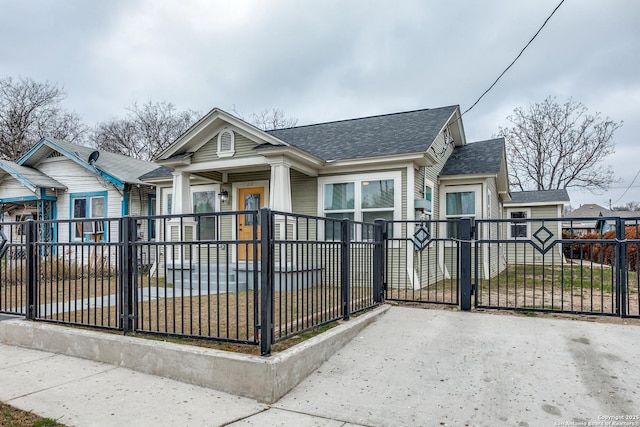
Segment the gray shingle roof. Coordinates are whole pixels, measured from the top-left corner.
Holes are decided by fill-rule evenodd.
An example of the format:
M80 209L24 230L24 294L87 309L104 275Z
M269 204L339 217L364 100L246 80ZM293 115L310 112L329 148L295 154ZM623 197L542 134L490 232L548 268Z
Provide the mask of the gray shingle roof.
M431 109L427 109L383 115L267 131L270 134L289 144L327 161L381 156L426 151L458 107L454 105Z
M100 154L95 166L101 170L117 178L122 182L136 184L144 184L139 177L158 168L156 163L140 160L124 155L99 150ZM76 156L82 161L86 163L91 152L96 151L95 148L83 146L63 141L50 139L50 141Z
M499 173L504 157L504 138L495 139L470 143L460 147L456 147L441 171L441 175L491 174L495 174Z
M171 177L174 170L174 169L163 166L161 166L139 177L139 179L143 180L158 178L164 178Z
M511 200L503 202L506 204L539 203L562 203L569 202L570 200L568 193L565 189L559 189L557 190L524 191L518 192L511 192Z
M618 217L625 218L640 217L640 212L636 211L620 211L610 210L606 208L596 204L585 204L569 213L567 216L573 218L580 218L595 217L601 215L607 217Z
M22 166L10 161L2 160L0 163L0 169L4 170L18 180L22 180L26 181L26 184L33 188L49 188L66 189L67 187L54 179L36 169L30 167Z

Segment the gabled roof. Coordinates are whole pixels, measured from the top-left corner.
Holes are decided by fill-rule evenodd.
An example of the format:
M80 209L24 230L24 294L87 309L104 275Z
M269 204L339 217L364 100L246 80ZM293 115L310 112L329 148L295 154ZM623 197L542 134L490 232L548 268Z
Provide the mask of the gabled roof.
M286 147L286 143L266 133L255 126L216 107L210 111L188 129L164 150L157 155L154 160L161 162L165 162L170 159L180 158L185 155L196 151L224 127L228 125L231 125L238 130L256 140L260 143L266 143L278 146L285 145Z
M426 151L459 107L448 106L439 108L427 109L331 122L283 129L271 130L266 132L291 145L294 146L326 161L351 159L420 152Z
M636 211L628 211L610 210L606 208L596 204L585 204L569 213L567 217L576 218L586 218L599 216L601 215L607 217L616 217L627 218L640 217L640 212Z
M54 179L39 171L30 167L18 165L18 164L10 161L0 160L0 169L4 171L24 185L32 191L36 192L38 188L47 188L66 189L67 187ZM4 175L0 170L0 178Z
M498 174L503 164L504 154L504 138L495 139L470 143L460 147L456 147L441 171L441 175L459 175L482 174Z
M17 164L23 166L34 168L44 159L56 151L93 173L100 175L108 181L120 188L125 184L145 184L139 177L154 170L159 166L154 163L136 159L125 155L113 153L106 151L99 151L99 156L93 165L89 163L89 155L96 150L93 148L49 138L43 138L30 150L18 160Z
M505 205L510 204L562 204L570 202L570 198L566 189L559 189L555 190L547 190L529 191L511 192L511 200L505 202Z

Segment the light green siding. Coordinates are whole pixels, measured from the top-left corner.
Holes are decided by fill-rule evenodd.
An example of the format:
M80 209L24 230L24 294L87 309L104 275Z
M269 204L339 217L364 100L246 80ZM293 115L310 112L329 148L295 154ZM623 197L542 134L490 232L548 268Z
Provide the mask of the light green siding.
M291 170L290 174L292 205L292 212L307 215L317 215L318 191L317 178L307 176L295 170Z
M231 157L226 157L223 159L234 158L260 157L256 153L254 149L256 147L257 143L234 131L234 148L235 154ZM214 161L219 159L217 152L218 136L217 133L214 137L196 151L193 155L191 160L193 164L198 163Z
M551 205L524 207L514 207L507 204L504 208L504 218L508 220L510 211L524 210L528 210L532 219L540 218L540 221L533 221L527 222L528 229L527 231L528 237L524 239L514 239L508 243L502 245L503 252L508 263L519 264L545 263L558 262L562 259L562 245L558 244L544 254L528 242L533 241L538 246L545 249L554 241L561 238L561 220L545 221L541 219L549 219L558 218L558 210L557 205ZM544 246L535 236L536 232L543 226L552 233L551 239ZM509 231L510 223L506 221L503 225L502 235L505 239L509 238ZM543 239L547 236L544 232L538 235Z

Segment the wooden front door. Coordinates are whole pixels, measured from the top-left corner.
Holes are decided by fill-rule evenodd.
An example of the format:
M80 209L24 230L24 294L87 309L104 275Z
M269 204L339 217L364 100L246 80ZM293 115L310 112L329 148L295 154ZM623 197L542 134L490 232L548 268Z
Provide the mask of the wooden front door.
M241 188L238 190L239 210L249 210L254 211L264 207L265 203L264 198L264 187L253 187L249 188ZM257 218L252 214L240 214L238 217L238 240L251 240L260 236L260 227L257 223ZM240 244L238 247L238 260L254 260L254 248L252 244ZM260 255L258 252L258 260Z

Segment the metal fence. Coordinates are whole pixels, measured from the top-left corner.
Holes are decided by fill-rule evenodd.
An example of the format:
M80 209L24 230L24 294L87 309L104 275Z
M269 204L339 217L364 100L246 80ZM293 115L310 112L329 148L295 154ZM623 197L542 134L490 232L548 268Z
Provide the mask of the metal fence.
M578 236L577 223L586 219L528 218L487 220L378 221L374 224L264 210L254 211L83 220L4 222L0 231L6 242L0 249L0 312L21 315L37 320L118 330L260 345L262 354L269 354L273 343L367 309L385 300L457 305L462 309L489 308L640 317L638 266L640 262L640 218L628 219L597 217L603 231Z
M180 215L57 221L28 221L20 223L2 223L2 230L8 235L8 249L0 265L0 312L24 315L35 320L118 330L260 345L262 355L269 354L273 343L375 306L382 302L382 282L374 259L382 254L380 225L262 210L252 211ZM356 240L354 230L363 230L379 239ZM54 239L43 239L39 229L54 229Z
M611 217L598 217L585 219L531 218L491 220L479 220L475 222L475 252L483 255L475 259L475 307L492 308L630 317L640 315L638 302L637 249L638 227L637 220L627 220ZM590 220L611 225L611 230L579 234L578 225Z
M385 239L385 259L384 278L385 300L453 305L459 305L461 277L461 266L470 262L470 258L466 258L464 263L461 262L463 243L470 240L470 228L466 229L467 235L465 240L460 233L461 220L428 220L423 221L384 221Z
M539 218L480 219L473 221L469 218L443 221L384 221L382 228L385 232L384 277L385 300L457 305L466 310L472 308L526 310L631 317L640 317L640 281L637 270L640 259L638 248L640 241L640 219L622 219L614 217L598 217L577 219ZM578 228L586 221L598 224L601 231L579 235Z

